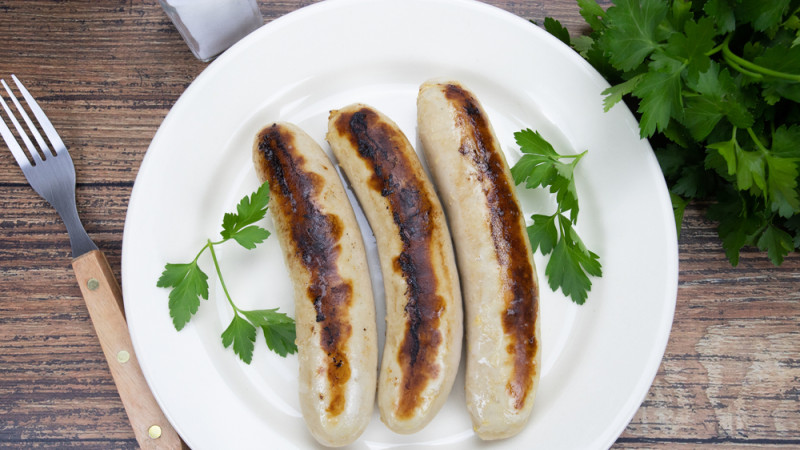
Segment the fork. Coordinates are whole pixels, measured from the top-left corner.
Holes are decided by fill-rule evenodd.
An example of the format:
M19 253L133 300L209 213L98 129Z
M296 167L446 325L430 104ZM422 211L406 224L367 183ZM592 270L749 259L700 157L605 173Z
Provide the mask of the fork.
M56 209L66 226L71 244L73 260L72 265L89 313L111 372L139 445L145 449L181 448L183 444L159 407L147 384L135 355L124 314L121 291L107 260L87 234L78 216L75 197L75 174L74 165L66 147L48 118L18 78L12 74L13 80L49 142L47 143L5 80L0 80L14 106L39 147L34 144L5 100L0 95L0 103L28 151L27 155L4 120L0 119L0 133L32 188Z

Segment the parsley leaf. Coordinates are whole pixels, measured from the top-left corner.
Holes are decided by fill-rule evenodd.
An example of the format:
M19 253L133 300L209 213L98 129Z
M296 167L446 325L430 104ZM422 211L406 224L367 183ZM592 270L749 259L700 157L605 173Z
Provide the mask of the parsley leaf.
M592 285L589 275L600 277L602 273L598 255L588 250L573 227L577 220L579 208L574 173L576 165L586 152L576 155L561 155L536 131L526 129L515 133L515 139L523 154L522 158L510 169L516 184L525 183L527 188L548 187L550 192L556 195L557 211L551 216L538 214L532 216L533 224L526 228L533 252L540 249L543 255L551 254L545 270L550 288L555 291L559 288L577 304L584 304ZM565 159L572 160L567 163L561 161ZM569 212L569 218L564 214Z
M716 18L717 24L717 33L726 33L734 30L736 25L736 20L733 8L731 4L728 0L709 0L705 4L703 8L708 17Z
M782 217L789 218L800 211L800 196L797 189L799 173L797 161L766 154L765 159L768 176L767 190L770 201L771 210L778 213Z
M562 26L560 22L551 18L547 17L544 21L544 28L551 34L556 37L564 43L570 46L570 38L568 30Z
M200 303L200 298L208 299L208 277L198 266L196 260L187 264L166 264L165 268L157 283L157 287L173 287L169 294L169 312L176 330L180 331L197 311Z
M666 16L668 9L666 2L659 0L618 0L615 5L609 8L606 12L607 27L605 32L600 38L599 43L608 53L610 62L619 70L627 71L636 68L654 51L661 46L657 33L658 25Z
M167 263L156 285L165 288L170 288L168 307L176 330L181 331L199 308L200 298L208 299L208 276L199 268L198 261L205 250L209 250L222 289L233 310L234 315L231 322L221 335L222 343L225 348L231 347L234 352L244 363L251 364L258 327L262 329L269 349L284 357L297 351L295 343L295 323L293 319L275 309L246 311L238 308L231 298L224 281L214 247L232 239L247 249L252 249L269 237L270 233L265 229L253 224L265 217L269 201L269 184L264 182L254 194L243 198L238 204L236 213L226 213L223 218L221 234L224 240L217 242L207 241L192 262L183 264Z
M268 327L262 327L263 333L267 344L270 349L281 356L285 356L288 354L292 354L297 352L297 347L295 343L296 337L296 329L293 321L292 323L278 324Z
M565 295L571 296L573 301L580 305L584 304L587 296L587 292L591 287L591 283L587 275L583 272L580 261L581 253L575 252L575 248L567 247L566 241L562 238L555 247L545 270L549 285L554 291L560 288Z
M676 33L670 36L664 49L664 51L680 61L685 61L688 76L692 77L706 71L710 68L711 60L707 54L712 50L715 45L713 38L715 34L714 21L706 17L702 17L698 22L690 19L685 21L684 26L684 33Z
M593 29L598 30L606 27L603 21L606 17L606 11L594 0L576 0L580 8L580 14Z
M783 125L779 127L773 132L772 141L772 150L775 155L786 158L792 159L796 161L800 161L800 148L797 144L800 140L800 125L795 124L790 126Z
M592 29L588 36L570 38L570 45L612 84L602 92L605 111L623 100L636 113L642 137L648 138L659 160L672 197L677 225L689 200L699 200L706 204L708 216L719 222L718 233L730 263L737 265L741 248L755 245L775 264L780 264L788 252L800 250L800 114L800 9L796 0L665 0L615 0L606 12L593 0L576 0L583 18ZM545 185L561 193L565 176L549 164L550 157L541 156L538 160L527 159L514 180L530 170L529 185ZM537 220L534 237L549 238L544 219ZM548 21L547 31L562 33L559 23Z
M267 208L269 201L269 191L268 184L264 183L258 190L249 196L243 197L237 206L237 213L226 213L223 218L223 230L221 233L223 239L230 239L246 227L264 218L266 214ZM252 248L243 244L246 248ZM258 243L267 238L265 237Z
M723 248L730 263L734 266L738 265L740 250L745 245L754 244L753 237L763 225L764 219L753 211L753 202L729 185L718 194L718 202L710 206L707 214L709 218L719 222L718 233L721 239Z
M736 145L735 150L737 163L736 174L737 185L740 190L748 190L757 195L761 193L766 189L765 170L765 166L763 156L757 152L744 151L740 146Z
M800 73L800 47L795 46L787 49L781 46L774 46L765 49L762 54L754 58L753 63L768 69L780 72L795 73Z
M645 74L639 74L626 81L610 87L601 93L605 96L603 102L605 112L609 111L614 105L622 100L623 96L632 93Z
M771 0L767 1L761 0L739 0L735 10L737 18L742 18L745 23L750 22L757 31L765 31L778 25L782 16L789 6L791 0Z
M558 221L565 229L560 237L558 242L554 248L545 270L551 289L555 290L560 288L564 294L571 297L574 302L580 305L584 304L592 285L589 275L597 277L602 276L602 270L598 255L588 250L580 240L571 225L571 221L559 214Z
M265 241L271 234L265 229L254 225L243 228L230 236L230 237L237 241L239 244L248 249L254 249L256 245Z
M794 244L791 235L785 231L773 225L769 225L765 230L757 242L758 248L763 251L767 251L770 259L775 265L780 265L786 255L794 249Z
M681 80L680 63L676 60L663 56L660 60L665 70L650 72L643 75L642 79L633 90L633 94L641 99L638 111L641 115L640 125L641 137L651 137L657 129L660 132L665 130L673 114L679 114L682 109L681 88Z
M686 99L686 104L684 120L686 125L694 139L704 139L712 132L714 128L724 116L720 103L716 97L704 95Z
M527 227L527 233L532 246L532 251L536 251L537 249L541 249L541 253L545 255L549 254L556 245L558 241L558 230L556 224L556 214L551 216L543 215L534 215L530 217L533 219L533 224Z
M283 313L278 313L277 309L242 311L242 312L252 324L262 329L268 348L275 352L281 356L297 352L297 347L295 342L296 334L294 320Z
M223 345L226 349L233 344L233 350L245 363L250 364L252 358L256 336L256 328L249 322L237 314L233 318L226 330L221 335Z

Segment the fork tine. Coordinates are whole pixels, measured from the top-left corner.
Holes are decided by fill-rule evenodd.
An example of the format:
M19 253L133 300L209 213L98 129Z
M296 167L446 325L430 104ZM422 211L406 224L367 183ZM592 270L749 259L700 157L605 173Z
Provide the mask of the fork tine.
M16 118L13 112L3 98L0 95L0 101L8 117L16 129L19 135L26 145L35 165L42 164L42 159L33 144ZM17 142L15 138L13 142Z
M31 163L25 155L23 150L18 143L14 135L6 124L4 120L0 119L0 134L15 158L18 164L27 176L27 169L31 167ZM2 102L4 109L8 112L8 108L4 100L0 96L0 102Z
M66 147L47 116L30 93L18 78L13 73L11 76L25 99L30 109L33 113L45 133L49 139L53 147L56 154L66 153Z
M55 153L51 153L50 149L33 123L25 110L21 105L17 98L13 93L13 92L5 81L6 80L0 80L6 91L9 95L15 106L20 114L39 145L39 147L46 160L50 155L55 156Z

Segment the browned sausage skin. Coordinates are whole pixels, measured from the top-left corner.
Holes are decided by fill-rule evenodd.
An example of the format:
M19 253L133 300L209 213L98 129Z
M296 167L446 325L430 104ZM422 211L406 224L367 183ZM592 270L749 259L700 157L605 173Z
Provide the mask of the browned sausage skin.
M363 244L353 211L337 173L327 156L315 141L294 125L275 122L259 131L254 144L253 157L259 179L270 182L270 210L294 287L298 353L300 369L300 400L304 417L313 435L324 445L338 446L353 442L363 431L371 418L376 384L377 352L374 305Z
M484 110L474 95L456 81L428 81L421 86L418 98L418 125L425 156L447 212L457 254L466 310L467 356L466 393L468 406L476 433L483 439L499 439L518 433L527 421L532 407L540 371L540 338L538 286L524 219L504 155Z
M357 104L332 112L329 122L328 140L340 164L350 179L376 237L384 280L387 306L387 336L379 382L378 399L382 419L392 430L402 433L412 433L424 427L440 409L452 387L460 356L462 333L461 299L451 242L441 206L412 146L397 125L381 113L365 105Z

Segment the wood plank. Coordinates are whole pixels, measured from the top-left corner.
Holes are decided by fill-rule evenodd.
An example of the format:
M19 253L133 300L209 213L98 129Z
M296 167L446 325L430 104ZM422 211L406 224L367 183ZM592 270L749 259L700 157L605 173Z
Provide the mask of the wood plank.
M669 344L658 374L642 406L618 442L619 448L635 448L651 444L670 445L680 443L690 446L749 444L757 446L797 446L800 442L800 391L797 387L800 374L800 257L793 253L779 269L771 265L764 254L753 249L746 249L738 267L732 268L723 253L714 231L714 224L705 218L699 205L688 209L680 242L680 268L679 293L675 319Z

